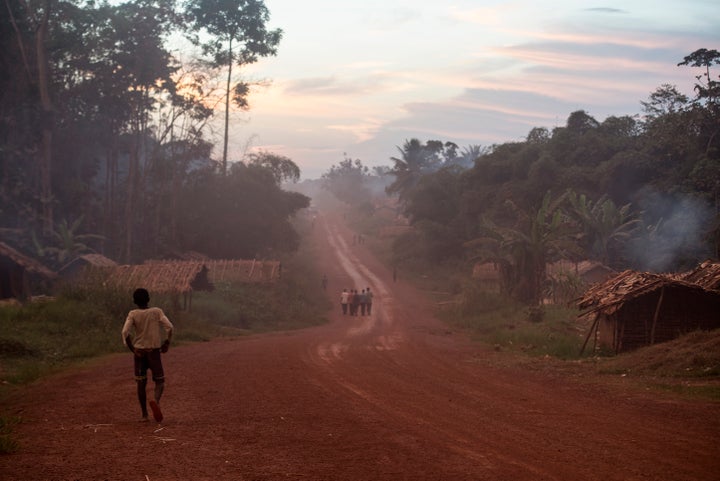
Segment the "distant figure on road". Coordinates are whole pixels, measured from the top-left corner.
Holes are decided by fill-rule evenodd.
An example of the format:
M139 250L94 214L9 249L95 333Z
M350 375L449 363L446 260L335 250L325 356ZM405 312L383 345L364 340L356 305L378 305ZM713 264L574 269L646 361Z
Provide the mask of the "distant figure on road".
M365 316L366 314L367 299L366 295L366 291L363 289L361 292L359 301L360 305L361 316Z
M347 315L348 305L349 293L347 289L343 289L343 290L340 297L340 301L343 315Z
M323 275L323 277L321 281L321 285L323 290L327 290L328 280L326 275Z
M368 286L365 291L366 303L366 309L367 315L371 315L373 298L373 294Z
M357 316L359 311L360 299L360 294L355 288L352 292L351 313L353 316Z

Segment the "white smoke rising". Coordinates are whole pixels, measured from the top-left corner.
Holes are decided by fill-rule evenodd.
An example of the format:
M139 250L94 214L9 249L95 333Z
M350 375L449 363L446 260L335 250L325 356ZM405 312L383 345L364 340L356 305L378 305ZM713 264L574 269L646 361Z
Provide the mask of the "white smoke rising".
M656 192L652 192L643 196L641 204L645 226L644 232L629 244L629 255L639 269L657 272L668 272L693 268L697 263L712 257L712 252L705 239L712 217L712 209L698 198L687 196L680 197Z

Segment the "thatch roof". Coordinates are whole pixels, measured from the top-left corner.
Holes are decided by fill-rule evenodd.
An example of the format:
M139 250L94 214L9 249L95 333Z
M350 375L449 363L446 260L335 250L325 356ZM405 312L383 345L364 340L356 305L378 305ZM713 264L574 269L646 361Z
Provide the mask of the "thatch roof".
M472 278L477 280L484 281L499 282L501 278L501 274L498 265L492 262L478 262L473 265Z
M188 264L204 266L208 269L207 276L209 281L213 283L222 282L268 282L277 280L281 274L281 266L279 261L273 260L215 260L189 261L149 261L145 264L165 264L181 266Z
M100 254L92 253L79 256L79 260L80 259L94 266L103 267L109 267L116 266L118 263L111 259Z
M600 311L608 315L614 314L624 303L664 287L670 286L699 291L706 291L704 287L667 275L627 270L603 283L597 284L587 290L577 304L580 309L585 311L582 315Z
M696 284L707 289L720 290L720 263L711 261L705 261L695 269L686 273L679 275L682 280Z
M80 265L87 265L97 267L113 267L119 265L115 261L111 259L100 254L91 253L87 254L81 255L74 259L63 267L61 271L73 265L79 264Z
M396 237L413 230L413 227L408 225L395 225L391 226L388 226L381 228L378 235L382 238L389 238Z
M25 269L26 271L43 277L48 279L52 279L56 277L56 273L43 265L39 262L21 253L15 249L0 241L0 257L5 257L9 259L14 263Z
M599 271L617 274L611 268L597 261L586 260L575 262L563 259L547 265L547 272L549 276L552 276L568 272L583 276L593 271Z
M143 287L154 293L188 293L195 290L211 290L216 282L271 282L280 278L281 265L279 261L241 260L206 260L204 261L150 261L140 265L118 265L106 267L86 266L82 279L76 282L80 285L93 286L99 285L128 290Z
M171 263L157 263L137 265L119 265L108 267L91 267L86 270L81 284L95 285L99 284L106 287L113 287L130 291L142 286L153 293L188 293L207 283L206 271L201 263L186 263L175 262Z

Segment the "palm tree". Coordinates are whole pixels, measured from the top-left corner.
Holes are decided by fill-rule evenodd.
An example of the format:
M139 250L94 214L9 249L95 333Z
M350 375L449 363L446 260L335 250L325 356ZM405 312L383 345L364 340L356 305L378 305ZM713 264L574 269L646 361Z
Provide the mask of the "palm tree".
M385 189L388 194L399 194L400 200L404 202L423 176L435 172L441 168L448 166L462 166L462 162L457 153L458 145L449 141L429 140L424 143L414 138L406 141L402 148L397 147L401 157L390 157L395 164L387 173L396 177L395 181ZM474 150L468 150L466 154L471 155ZM481 147L477 147L478 152Z

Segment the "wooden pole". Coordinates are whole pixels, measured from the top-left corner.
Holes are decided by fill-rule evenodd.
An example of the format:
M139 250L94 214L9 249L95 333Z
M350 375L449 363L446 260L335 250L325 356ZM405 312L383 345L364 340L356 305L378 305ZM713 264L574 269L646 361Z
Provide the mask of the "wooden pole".
M597 327L599 320L599 314L595 316L595 319L590 329L580 352L580 356L581 355L583 354L590 337L592 335L593 331L597 329Z
M658 302L654 313L650 336L650 345L653 345L655 341L655 337L656 327L659 316L660 311L664 297L665 286L662 286Z

